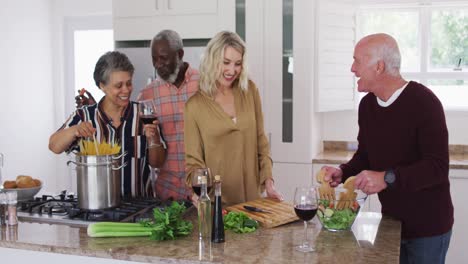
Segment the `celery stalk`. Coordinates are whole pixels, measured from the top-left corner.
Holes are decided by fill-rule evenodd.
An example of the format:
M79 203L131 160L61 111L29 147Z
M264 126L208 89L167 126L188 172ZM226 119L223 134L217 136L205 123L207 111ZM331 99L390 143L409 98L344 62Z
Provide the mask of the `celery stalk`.
M93 237L120 237L141 236L150 236L153 230L157 230L153 227L146 227L138 223L129 223L99 222L97 223L93 223L88 226L87 231L88 236Z

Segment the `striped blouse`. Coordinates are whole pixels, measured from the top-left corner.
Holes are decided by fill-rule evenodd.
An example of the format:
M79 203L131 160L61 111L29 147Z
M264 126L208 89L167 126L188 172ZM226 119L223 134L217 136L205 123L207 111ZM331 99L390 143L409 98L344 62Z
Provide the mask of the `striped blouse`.
M139 120L138 109L138 103L134 102L130 102L121 119L121 125L117 128L112 125L112 120L103 112L102 105L104 98L97 104L86 106L79 108L71 115L60 129L67 128L78 124L82 122L91 121L96 130L96 139L100 142L119 142L121 145L121 151L128 153L121 159L121 164L128 164L121 169L121 194L124 196L138 197L143 196L152 196L152 190L149 177L150 169L146 158L147 152L146 143L146 136L144 136L143 125ZM67 152L76 151L80 151L76 140L69 148Z

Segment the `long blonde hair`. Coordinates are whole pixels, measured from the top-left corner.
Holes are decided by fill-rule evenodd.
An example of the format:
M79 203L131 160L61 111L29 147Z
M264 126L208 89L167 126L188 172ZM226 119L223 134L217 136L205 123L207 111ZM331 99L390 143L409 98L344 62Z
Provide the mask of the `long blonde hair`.
M221 31L214 36L209 42L202 57L199 69L200 71L200 89L213 97L217 90L216 81L222 73L222 69L221 65L224 59L224 54L226 47L231 47L233 48L242 54L242 68L239 77L234 81L233 86L238 86L244 91L248 90L247 61L247 55L246 46L243 40L236 33L227 31Z

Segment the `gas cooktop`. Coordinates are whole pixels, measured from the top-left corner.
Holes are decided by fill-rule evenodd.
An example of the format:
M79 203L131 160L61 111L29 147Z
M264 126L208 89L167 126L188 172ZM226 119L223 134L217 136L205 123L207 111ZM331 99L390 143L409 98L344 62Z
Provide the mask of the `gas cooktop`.
M162 202L161 200L153 198L123 198L120 205L117 207L99 210L85 210L79 208L76 195L62 191L59 195L53 196L49 195L45 195L26 201L19 201L17 208L18 219L22 221L31 222L63 224L74 226L86 226L94 222L106 221L117 222L137 222L144 219L152 219L153 208L163 208L171 202Z

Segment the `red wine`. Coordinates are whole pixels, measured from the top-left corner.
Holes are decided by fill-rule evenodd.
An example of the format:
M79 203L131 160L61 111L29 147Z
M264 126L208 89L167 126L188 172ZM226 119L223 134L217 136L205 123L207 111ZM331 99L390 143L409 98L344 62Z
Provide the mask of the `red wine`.
M151 124L158 118L154 115L140 115L140 118L144 124Z
M215 196L215 201L213 218L212 225L212 242L217 243L221 243L225 241L224 228L224 226L222 212L221 196Z
M316 214L317 210L317 206L316 205L304 204L306 205L300 204L302 205L296 205L294 208L296 214L300 219L304 221L308 221L312 219Z
M198 195L196 196L200 196L201 194L201 186L199 185L193 185L192 188L195 193L196 194ZM207 194L209 194L212 187L211 186L207 186Z

